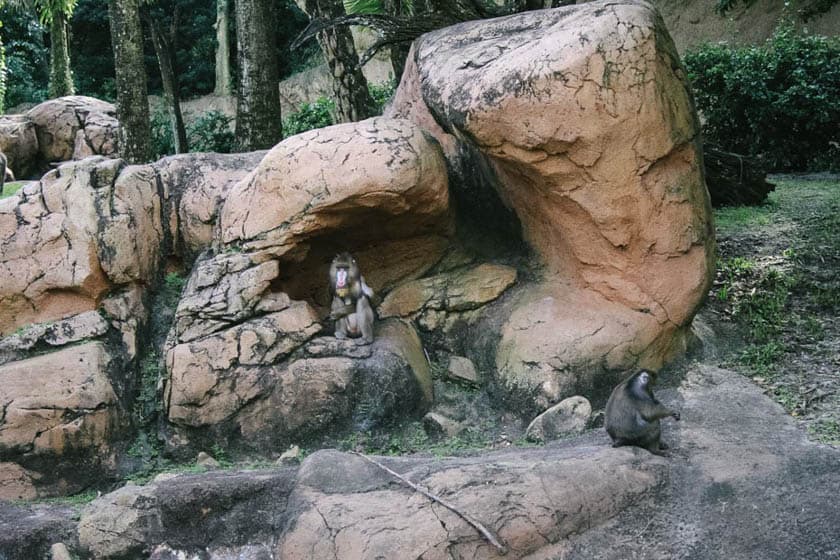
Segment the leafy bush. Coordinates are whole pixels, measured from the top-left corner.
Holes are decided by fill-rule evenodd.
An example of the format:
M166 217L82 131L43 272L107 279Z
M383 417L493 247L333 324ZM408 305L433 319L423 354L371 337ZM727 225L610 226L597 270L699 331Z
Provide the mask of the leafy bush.
M393 81L380 84L369 84L369 90L370 94L377 107L377 111L380 115L384 110L385 106L392 98L395 92L397 84Z
M231 127L232 118L219 111L210 110L186 125L187 138L190 152L205 152L230 153L234 146L234 134ZM152 147L156 158L175 154L173 135L169 116L167 110L158 110L151 115L151 131Z
M219 111L212 110L205 113L187 126L187 134L190 151L197 152L206 152L229 153L234 149L234 133L231 127L232 118Z
M313 103L305 103L301 104L299 111L288 116L283 122L283 132L285 137L292 136L310 130L324 127L333 124L333 120L332 113L335 108L335 104L332 100L322 97Z
M23 103L37 103L45 100L47 95L48 67L48 50L43 39L45 31L35 18L24 11L11 9L7 6L0 9L0 19L2 23L3 42L5 43L6 80L5 103L0 103L7 109Z
M150 121L151 129L151 140L152 148L155 159L168 155L174 154L174 144L170 121L168 114L165 110L157 110L152 113Z
M840 39L797 34L790 22L778 28L764 46L735 48L722 45L707 45L685 55L684 61L693 86L696 100L704 119L703 131L706 141L724 150L752 156L763 156L771 168L775 171L840 169Z

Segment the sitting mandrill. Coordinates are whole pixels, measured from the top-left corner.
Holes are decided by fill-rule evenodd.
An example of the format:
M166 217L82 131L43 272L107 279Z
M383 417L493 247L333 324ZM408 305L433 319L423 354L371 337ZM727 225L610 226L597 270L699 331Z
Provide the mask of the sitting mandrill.
M333 295L331 307L330 318L335 320L335 337L341 339L348 337L361 337L360 343L369 344L373 342L373 328L374 314L371 305L371 301L374 297L374 292L366 283L360 272L357 262L350 254L345 252L336 256L331 263L329 274L331 291Z
M680 420L680 414L662 405L654 396L651 387L655 380L656 373L646 370L641 370L615 387L607 403L605 418L605 427L613 442L613 448L628 445L642 447L657 455L665 455L660 451L668 447L660 442L660 419L670 416L676 420Z

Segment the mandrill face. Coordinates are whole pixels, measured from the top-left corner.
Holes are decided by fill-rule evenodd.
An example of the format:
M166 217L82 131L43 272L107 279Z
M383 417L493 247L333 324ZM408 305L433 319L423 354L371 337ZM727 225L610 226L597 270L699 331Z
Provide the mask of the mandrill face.
M358 280L360 275L358 266L355 259L348 253L343 253L336 256L333 260L330 268L331 280L333 284L335 293L340 297L345 297L352 283Z
M346 287L347 281L347 269L343 268L338 268L336 274L336 288L342 288Z

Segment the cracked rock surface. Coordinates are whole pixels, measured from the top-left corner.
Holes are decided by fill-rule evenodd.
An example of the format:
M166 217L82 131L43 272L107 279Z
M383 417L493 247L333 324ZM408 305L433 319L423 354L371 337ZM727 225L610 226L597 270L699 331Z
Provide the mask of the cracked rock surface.
M36 106L23 115L5 115L0 118L0 150L9 157L9 165L16 177L25 178L45 169L52 163L74 160L80 160L93 155L116 157L117 153L118 124L115 105L91 97L81 96L67 96L46 101Z
M699 128L679 57L659 15L649 3L629 0L602 2L462 24L427 34L416 41L389 115L411 119L437 136L454 171L466 180L472 173L474 161L463 157L464 152L479 152L490 173L480 177L493 183L500 199L517 214L522 234L547 269L542 286L526 292L507 312L497 359L498 385L512 397L539 410L592 386L595 378L638 366L657 368L685 345L688 326L710 284L714 258L710 207L700 164ZM481 184L463 186L480 192Z

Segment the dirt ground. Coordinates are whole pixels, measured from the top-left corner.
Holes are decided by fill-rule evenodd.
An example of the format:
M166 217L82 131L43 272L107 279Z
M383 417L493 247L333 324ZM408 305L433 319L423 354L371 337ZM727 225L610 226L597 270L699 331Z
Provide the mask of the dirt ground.
M749 377L799 421L813 440L840 446L840 255L840 177L825 175L806 176L774 176L777 187L764 206L753 208L724 208L715 212L718 240L718 262L716 279L699 319L717 333L713 358L720 366L733 369Z

